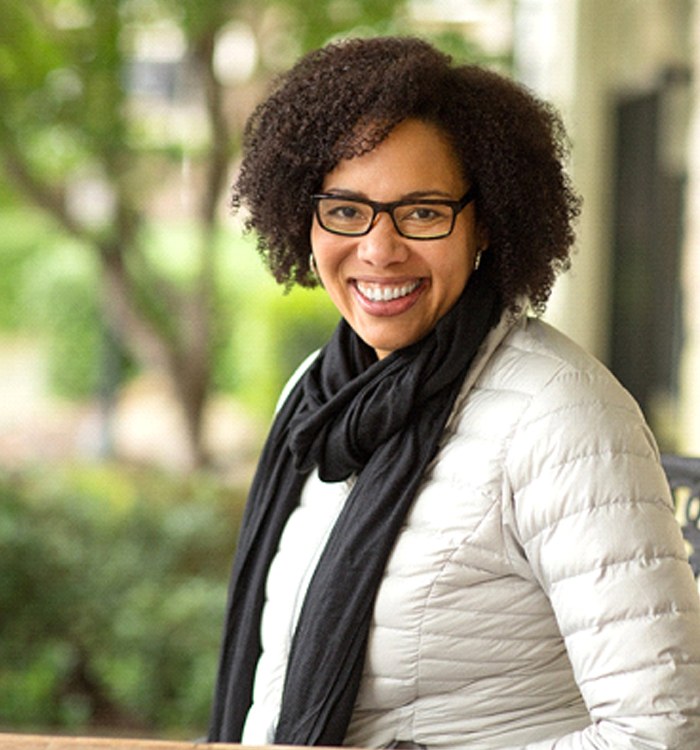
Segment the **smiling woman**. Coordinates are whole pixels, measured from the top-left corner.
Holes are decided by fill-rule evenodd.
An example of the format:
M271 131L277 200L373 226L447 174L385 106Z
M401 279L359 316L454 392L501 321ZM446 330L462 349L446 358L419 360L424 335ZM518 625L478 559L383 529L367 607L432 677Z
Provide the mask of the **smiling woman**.
M234 204L246 206L263 256L280 283L322 284L343 318L329 342L302 365L285 390L252 484L232 576L210 734L211 741L459 750L649 750L700 747L700 603L654 440L636 404L601 364L539 319L557 273L567 267L579 202L563 169L564 135L557 114L515 83L482 68L457 64L424 42L410 37L344 41L311 53L284 76L248 122L242 167L234 189Z
M362 340L374 349L379 358L421 340L455 303L461 294L472 271L476 256L486 245L485 233L477 221L473 202L456 212L467 186L455 153L448 140L436 126L417 119L409 119L398 125L374 150L355 158L341 160L325 177L322 188L331 207L317 214L311 230L311 245L320 279L340 313ZM366 200L371 197L397 204L388 213L365 212L365 218L356 226L358 210L346 201L349 196ZM420 195L421 200L446 202L434 206L416 202ZM362 230L346 231L349 223ZM410 201L411 211L406 211L405 201ZM406 232L418 235L406 238Z

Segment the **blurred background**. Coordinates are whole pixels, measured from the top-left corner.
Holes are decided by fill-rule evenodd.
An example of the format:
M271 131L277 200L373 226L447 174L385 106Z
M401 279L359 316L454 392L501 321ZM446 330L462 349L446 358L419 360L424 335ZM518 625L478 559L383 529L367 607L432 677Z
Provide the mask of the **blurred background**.
M295 290L286 294L263 271L253 244L227 206L245 120L273 77L304 52L342 35L422 34L460 59L494 66L554 102L563 115L572 143L571 176L585 199L573 269L557 285L546 317L607 363L639 401L664 451L700 454L700 54L700 12L692 0L2 0L0 7L0 730L195 738L205 733L229 569L246 488L280 387L299 362L325 339L337 320L322 291Z

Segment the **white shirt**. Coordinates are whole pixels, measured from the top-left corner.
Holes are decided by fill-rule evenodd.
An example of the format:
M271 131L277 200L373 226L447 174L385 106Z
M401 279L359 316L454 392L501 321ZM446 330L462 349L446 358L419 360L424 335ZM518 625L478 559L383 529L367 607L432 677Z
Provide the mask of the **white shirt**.
M327 485L329 492L321 496L308 490L308 480L301 494L299 505L291 515L282 534L278 550L271 564L266 585L266 600L262 611L261 630L262 652L256 669L253 693L253 702L247 716L242 735L242 745L267 745L273 742L280 708L288 658L292 639L308 587L322 552L348 493L348 483L342 482ZM304 545L297 544L300 538L304 539ZM314 478L315 470L309 479Z

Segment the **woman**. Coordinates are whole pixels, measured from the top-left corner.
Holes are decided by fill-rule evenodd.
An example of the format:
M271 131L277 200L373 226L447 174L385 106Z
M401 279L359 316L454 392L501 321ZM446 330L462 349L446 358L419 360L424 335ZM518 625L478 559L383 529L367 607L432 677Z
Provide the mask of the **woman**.
M389 38L340 42L305 57L284 77L250 120L234 202L249 209L249 225L259 233L259 248L280 283L322 284L343 317L330 342L301 368L281 402L252 487L233 573L210 740L233 742L472 749L700 748L700 604L652 437L635 403L606 370L562 335L525 312L542 310L557 272L567 265L579 203L563 171L563 133L555 113L514 83L477 67L456 65L422 40Z

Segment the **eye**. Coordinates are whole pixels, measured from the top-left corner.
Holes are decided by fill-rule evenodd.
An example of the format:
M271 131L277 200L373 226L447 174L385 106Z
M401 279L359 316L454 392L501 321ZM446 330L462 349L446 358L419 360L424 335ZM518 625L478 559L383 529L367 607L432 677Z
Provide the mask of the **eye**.
M412 210L405 215L404 218L409 220L426 221L432 220L441 214L432 207L420 206L414 206Z
M399 222L405 222L415 224L430 224L451 219L451 211L449 207L441 204L408 204L400 207L396 213Z
M358 218L361 214L357 206L350 204L341 204L330 207L328 211L328 215L339 220L352 220Z
M320 217L324 225L333 228L343 228L354 229L359 226L363 226L371 221L372 215L372 209L361 202L340 198L323 198L319 204Z

